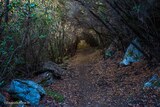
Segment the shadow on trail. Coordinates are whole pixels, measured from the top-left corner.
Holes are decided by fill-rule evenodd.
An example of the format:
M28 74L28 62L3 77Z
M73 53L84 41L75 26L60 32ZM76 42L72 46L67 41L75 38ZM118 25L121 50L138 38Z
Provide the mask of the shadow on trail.
M97 50L91 47L79 50L78 49L76 55L72 57L69 61L67 73L63 78L63 80L59 81L51 86L50 87L50 88L63 94L66 98L64 107L126 107L128 98L136 94L136 92L140 92L140 84L143 84L138 81L143 81L144 74L142 73L141 73L135 77L139 79L135 79L134 80L135 76L132 71L136 71L137 68L143 68L144 65L142 64L137 67L129 66L131 67L125 67L121 68L117 67L117 62L120 62L121 58L121 54L117 52L117 55L115 55L114 59L103 60L101 53L101 50Z

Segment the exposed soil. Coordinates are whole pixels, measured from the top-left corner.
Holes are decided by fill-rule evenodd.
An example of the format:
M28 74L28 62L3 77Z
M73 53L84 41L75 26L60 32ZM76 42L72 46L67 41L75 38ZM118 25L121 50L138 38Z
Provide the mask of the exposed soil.
M142 88L145 81L154 73L147 69L146 64L145 62L137 63L130 65L132 66L124 67L119 67L118 64L121 60L122 56L123 56L121 52L117 52L113 57L106 60L103 59L100 50L96 50L92 48L87 48L82 50L78 50L76 55L69 60L68 68L67 73L63 78L63 80L59 81L58 81L54 84L50 86L50 88L64 95L66 100L65 101L64 107L127 107L127 104L133 97L137 99L141 92L142 94Z

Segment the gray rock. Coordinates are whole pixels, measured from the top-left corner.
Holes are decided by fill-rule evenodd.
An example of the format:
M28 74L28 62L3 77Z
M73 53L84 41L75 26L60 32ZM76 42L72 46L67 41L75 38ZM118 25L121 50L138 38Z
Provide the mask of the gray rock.
M54 80L56 80L51 72L45 72L41 74L40 74L34 78L35 81L43 86L47 86L50 85L56 81Z
M48 71L52 73L53 74L58 77L59 76L63 76L64 75L64 71L66 71L60 67L55 63L51 61L47 61L49 62L44 62L42 68L43 71Z

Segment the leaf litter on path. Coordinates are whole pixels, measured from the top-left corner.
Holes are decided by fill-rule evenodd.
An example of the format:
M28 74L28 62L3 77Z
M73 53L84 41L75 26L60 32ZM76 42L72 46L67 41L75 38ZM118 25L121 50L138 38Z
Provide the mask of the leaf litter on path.
M139 95L143 92L142 88L144 83L147 79L149 77L154 73L150 71L150 70L146 68L146 62L141 62L135 63L130 66L124 67L119 67L118 64L122 59L122 54L121 52L117 52L114 56L113 58L110 58L106 60L103 59L101 54L101 50L97 50L90 48L91 49L79 50L75 56L70 59L68 66L68 70L67 74L63 77L63 80L57 82L49 87L49 88L62 94L65 96L65 102L64 107L124 107L128 106L128 102L133 98L139 97Z

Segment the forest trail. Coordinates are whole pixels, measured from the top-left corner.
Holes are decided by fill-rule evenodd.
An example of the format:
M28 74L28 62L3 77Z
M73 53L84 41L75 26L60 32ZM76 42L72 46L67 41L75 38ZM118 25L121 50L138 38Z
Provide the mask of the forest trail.
M141 64L137 64L129 67L118 67L117 64L121 59L121 53L116 54L113 61L113 59L103 60L102 55L100 55L101 51L100 50L96 50L92 48L85 48L87 49L82 49L77 51L76 55L69 60L68 70L62 81L58 81L49 88L51 88L56 91L65 95L65 103L64 107L125 107L127 106L127 102L129 98L134 96L141 91L142 81L144 81L143 67L145 65ZM134 67L134 66L138 66L139 67Z

